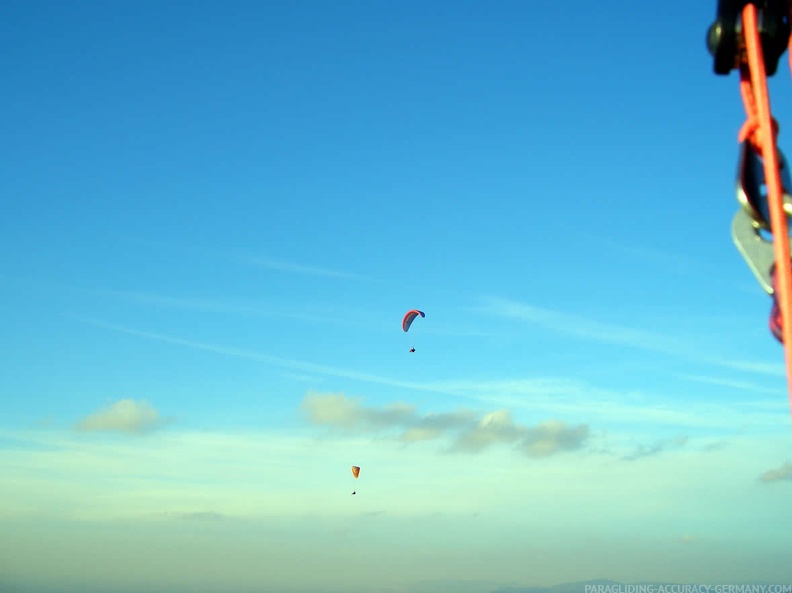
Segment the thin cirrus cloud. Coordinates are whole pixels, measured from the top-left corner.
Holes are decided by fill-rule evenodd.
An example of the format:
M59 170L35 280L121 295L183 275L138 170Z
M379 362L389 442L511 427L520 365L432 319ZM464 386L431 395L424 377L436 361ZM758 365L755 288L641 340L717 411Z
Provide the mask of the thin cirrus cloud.
M549 415L566 414L600 420L609 424L615 422L674 426L729 427L750 417L752 422L770 426L777 425L776 409L748 412L713 403L699 403L693 408L668 407L642 399L635 401L629 394L599 389L570 379L530 379L495 381L462 380L413 382L351 369L280 357L257 351L201 342L164 334L140 330L93 319L79 317L81 321L112 331L196 350L256 361L304 376L320 376L342 378L365 383L445 396L502 407L542 410Z
M303 311L274 306L263 306L257 303L238 299L216 299L177 297L148 292L116 290L103 290L102 293L125 299L139 304L165 308L170 308L191 311L266 317L277 317L297 319L315 322L322 322L333 321L333 317L326 312L317 311L313 314Z
M310 265L258 256L249 256L242 258L246 263L266 269L291 273L345 279L362 279L360 275L334 269Z
M726 379L716 376L690 375L680 375L680 378L690 381L701 383L721 386L750 392L774 395L778 395L778 389L761 386L751 382Z
M235 261L255 267L288 273L344 279L359 279L363 276L341 270L263 256L237 253L226 251L219 251L191 244L184 244L137 238L128 238L132 242L154 248L185 251L213 259L221 258L230 261Z
M160 333L142 330L94 319L79 317L81 321L107 330L196 350L211 352L221 355L254 360L306 376L316 375L338 377L362 382L462 398L481 402L518 404L518 396L543 394L547 396L564 394L577 397L585 391L591 396L592 390L578 382L565 379L539 379L508 381L438 381L418 382L406 381L379 375L305 361L280 357L257 351L201 342Z
M354 325L368 329L377 329L391 327L380 319L374 321L370 319L366 320L359 313L353 320L348 317L339 318L336 307L306 306L292 307L249 300L219 297L211 298L176 296L151 292L108 289L102 289L91 292L122 299L139 305L180 310L184 311L266 318L280 318L347 327ZM442 327L421 330L428 334L452 336L475 336L479 337L492 335L492 332L464 329Z
M522 322L579 338L630 347L642 350L695 360L701 363L754 373L785 377L786 372L782 365L703 356L700 351L683 342L661 334L615 324L605 323L564 312L502 298L487 298L477 310L481 313Z
M447 391L440 389L429 384L398 380L383 376L304 361L279 357L256 351L213 344L190 340L153 332L144 331L88 318L80 317L83 322L112 331L136 336L147 339L181 346L192 349L216 353L221 355L254 360L292 371L304 373L338 377L368 383L460 397L480 398L468 396L464 393Z
M488 298L478 310L482 313L524 322L562 333L586 339L658 351L676 353L682 345L677 342L656 334L623 326L601 322L564 312L501 298Z
M407 443L445 439L449 442L446 452L476 454L497 445L507 445L530 457L546 457L562 452L582 449L587 443L590 431L587 424L573 426L557 420L549 420L532 426L515 422L508 410L498 410L481 415L467 410L436 414L420 414L414 406L403 403L396 403L381 407L365 406L357 399L350 398L342 394L332 394L308 392L300 408L310 424L349 431L354 431L372 434L395 431L397 440Z

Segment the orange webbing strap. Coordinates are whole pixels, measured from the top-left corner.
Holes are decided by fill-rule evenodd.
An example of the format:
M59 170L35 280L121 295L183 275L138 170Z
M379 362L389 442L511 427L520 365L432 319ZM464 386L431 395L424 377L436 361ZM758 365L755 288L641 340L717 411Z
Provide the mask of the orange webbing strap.
M777 302L781 310L783 338L789 392L790 410L792 415L792 263L790 259L790 243L787 218L784 208L784 189L782 185L776 141L777 128L771 114L766 72L758 27L756 6L750 2L744 6L742 14L742 30L745 42L748 65L748 74L742 67L740 86L748 118L740 133L740 140L747 140L762 158L768 194L768 205L776 265Z

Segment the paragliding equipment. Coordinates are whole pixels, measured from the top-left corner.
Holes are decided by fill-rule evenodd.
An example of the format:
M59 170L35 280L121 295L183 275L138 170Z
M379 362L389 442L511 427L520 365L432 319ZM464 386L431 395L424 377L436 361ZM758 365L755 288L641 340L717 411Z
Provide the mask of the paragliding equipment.
M358 466L352 466L351 469L352 474L355 479L358 479L360 471L360 467ZM350 494L354 495L356 494L356 490L355 490Z
M707 46L714 59L713 68L716 74L725 76L735 69L739 71L740 92L746 112L746 121L740 129L738 139L743 145L738 175L738 199L741 207L733 221L732 234L735 243L762 287L772 298L769 326L773 336L783 344L790 408L792 414L792 261L790 257L792 241L789 235L788 191L787 166L777 144L779 127L772 114L767 78L775 73L779 59L790 44L790 0L755 2L748 0L718 0L716 20L708 30ZM771 236L772 240L764 241L762 231Z
M424 318L425 316L424 312L414 309L407 312L404 316L402 323L402 328L404 332L408 332L413 322L417 316Z
M425 313L417 309L413 309L408 311L404 316L402 322L402 328L405 333L407 333L412 325L414 320L419 316L424 319ZM412 346L408 352L412 353L416 352L414 346Z

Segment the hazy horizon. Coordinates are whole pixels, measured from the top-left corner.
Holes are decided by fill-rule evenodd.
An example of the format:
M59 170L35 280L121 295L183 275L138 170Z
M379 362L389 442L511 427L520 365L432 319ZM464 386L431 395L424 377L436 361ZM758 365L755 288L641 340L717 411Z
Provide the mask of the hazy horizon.
M718 3L550 2L209 2L61 2L33 0L0 5L3 125L0 234L0 593L258 593L483 593L605 578L628 583L792 583L792 424L782 349L767 329L771 304L730 239L739 131L745 120L737 75L715 77L704 40ZM781 149L789 145L792 105L787 55L770 84ZM426 313L405 333L401 316L415 307Z

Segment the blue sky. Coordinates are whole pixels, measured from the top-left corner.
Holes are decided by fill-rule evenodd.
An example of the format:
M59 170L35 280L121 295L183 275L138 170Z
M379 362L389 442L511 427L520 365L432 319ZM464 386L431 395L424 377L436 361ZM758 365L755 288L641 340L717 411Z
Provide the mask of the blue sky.
M766 329L770 304L730 240L738 130L745 119L735 75L716 77L703 41L717 3L445 2L190 3L10 2L1 8L0 64L4 73L0 237L0 355L0 583L12 591L310 591L451 592L465 584L472 593L597 578L724 584L759 580L792 583L789 546L792 445L782 350ZM787 55L770 85L783 151L792 115ZM411 307L426 312L405 335L401 317Z

